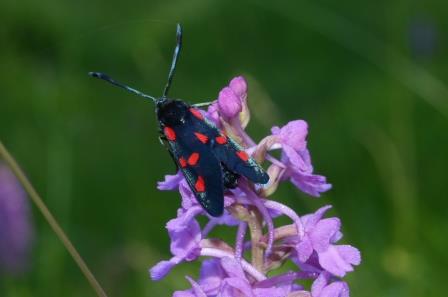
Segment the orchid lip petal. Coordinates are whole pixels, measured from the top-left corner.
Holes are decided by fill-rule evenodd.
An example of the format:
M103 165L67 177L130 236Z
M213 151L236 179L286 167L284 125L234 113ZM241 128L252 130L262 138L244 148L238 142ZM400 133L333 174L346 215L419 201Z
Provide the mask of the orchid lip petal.
M182 262L182 259L178 257L174 257L169 260L160 261L160 262L155 265L149 270L151 279L154 280L160 280L166 276L172 269L174 266Z

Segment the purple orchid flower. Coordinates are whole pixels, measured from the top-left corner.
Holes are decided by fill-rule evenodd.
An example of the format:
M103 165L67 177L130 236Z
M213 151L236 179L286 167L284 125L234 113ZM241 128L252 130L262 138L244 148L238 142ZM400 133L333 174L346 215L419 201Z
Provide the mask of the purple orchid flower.
M225 257L220 260L208 260L203 265L201 269L201 275L199 281L197 282L187 277L193 288L185 291L176 291L173 296L178 297L195 297L212 296L233 297L237 296L260 297L283 297L288 295L294 287L292 283L292 280L267 287L260 287L250 281L247 277L240 263L232 257Z
M313 167L307 145L308 124L302 120L292 121L282 127L272 127L272 134L266 137L257 144L244 130L250 118L247 102L247 83L242 76L233 79L219 94L218 98L203 115L237 141L252 156L261 163L265 161L271 163L267 171L270 176L270 183L264 186L253 185L243 178L239 180L237 188L224 192L225 210L223 216L217 218L211 217L202 209L181 173L165 176L165 180L158 183L158 190L178 190L183 200L176 218L169 221L166 226L171 240L172 259L160 262L149 270L152 280L160 280L176 265L185 261L193 261L205 256L198 281L186 276L191 289L174 292L174 297L234 297L239 296L262 297L344 297L349 296L348 284L340 279L361 263L359 250L349 245L341 245L335 244L342 238L340 218L324 218L324 214L332 206L325 206L313 213L301 217L290 207L266 197L272 195L282 182L289 181L305 193L317 197L331 188L324 176L313 174ZM208 238L209 233L218 225L237 228L234 247L216 238ZM272 271L287 261L295 262L299 270L269 277ZM291 225L275 226L274 219L284 215L292 221ZM269 151L281 149L282 154L279 160L270 155ZM314 281L309 289L299 283L306 278ZM197 216L204 216L208 221L201 227L197 220Z
M313 283L311 291L313 297L349 297L349 288L346 282L338 281L330 282L331 278L330 273L322 272L319 276Z
M7 166L0 162L0 272L11 274L18 274L22 272L26 269L29 251L31 246L32 236L33 232L30 220L30 212L27 198L24 191L14 175Z
M305 234L297 244L296 249L299 261L305 263L311 256L313 252L317 253L319 263L322 268L336 276L343 277L348 272L353 271L353 265L359 265L361 260L359 251L355 248L349 245L334 245L342 236L340 229L341 224L339 218L331 218L321 219L325 213L332 206L324 206L313 214L302 217L302 223L304 224Z
M320 175L313 175L313 167L311 163L311 158L307 146L306 138L308 133L308 126L306 122L302 120L297 120L290 122L281 128L277 127L273 127L271 131L277 137L282 149L282 156L281 161L287 168L283 175L283 179L289 179L298 188L304 192L312 196L319 197L321 193L331 189L331 184L328 184L325 177Z
M200 210L199 206L195 208L191 208L187 211L179 210L178 217L169 221L167 224L167 228L170 236L171 242L170 250L173 256L170 260L160 262L152 268L151 267L150 274L152 279L157 280L162 279L165 275L169 273L174 266L184 261L193 261L199 256L200 250L201 232L199 224L194 218L194 213Z

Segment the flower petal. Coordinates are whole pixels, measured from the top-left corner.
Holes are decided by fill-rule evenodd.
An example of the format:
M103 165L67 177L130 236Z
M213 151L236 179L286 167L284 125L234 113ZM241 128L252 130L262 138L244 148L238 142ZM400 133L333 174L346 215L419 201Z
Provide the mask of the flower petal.
M346 272L350 272L354 270L350 262L347 262L341 254L337 247L337 246L330 245L328 249L324 252L318 253L319 263L322 267L322 268L336 276L343 277L345 276ZM348 256L350 255L344 255L351 259L349 260L353 260L356 258L352 256L354 255Z
M226 278L223 283L223 288L221 294L222 297L232 297L239 296L243 294L242 296L249 297L256 297L253 292L251 287L247 280L244 278L233 277L231 278Z
M199 224L195 219L191 219L189 223L186 228L179 232L175 231L168 231L171 239L170 249L172 254L186 259L188 262L198 257L200 248L199 244L201 239L201 232Z
M229 277L234 277L244 279L246 279L246 277L240 263L236 260L233 258L227 257L223 257L221 260L221 264L223 268Z
M171 296L174 297L196 297L196 296L192 291L190 288L189 290L179 291L175 291L173 295Z
M290 292L289 288L288 288L284 286L282 287L262 288L257 288L253 289L253 291L256 297L283 297L288 296L288 295Z
M216 295L221 285L222 280L227 276L221 265L220 259L215 258L209 259L203 261L201 268L200 274L199 283L205 292L209 295Z
M326 212L328 210L333 207L331 205L327 205L318 209L315 213L302 216L301 220L305 227L305 232L310 232L315 226L322 218Z
M292 147L286 144L282 145L283 152L282 157L282 161L286 163L291 169L294 173L307 174L311 174L313 170L310 157L309 155L309 151L306 149L300 152L297 151Z
M183 176L181 172L179 171L174 175L166 175L164 181L159 181L157 184L157 189L162 190L174 190L178 189L179 185L179 184L183 178Z
M329 274L323 271L313 283L311 288L311 292L313 297L319 297L322 291L328 283L329 279Z
M354 265L359 265L361 261L361 255L358 249L349 245L338 245L334 246L336 247L338 251L341 256L346 262L351 264Z
M196 206L188 209L187 210L181 209L178 210L178 216L175 218L167 222L166 227L167 228L169 233L181 232L188 228L191 228L190 223L193 218L204 211L202 209L200 206ZM196 232L196 226L197 225L193 226L193 227Z
M318 253L327 250L330 244L330 239L339 231L341 224L340 220L337 218L328 218L319 221L315 226L315 228L310 232L309 236L311 240L313 247Z
M349 288L346 282L338 281L332 283L323 289L321 293L318 297L349 297Z
M187 209L188 209L194 206L198 205L197 199L196 198L191 190L191 189L185 179L184 179L180 182L179 187L179 193L181 194L182 200L182 208Z
M314 197L320 197L320 193L325 192L331 189L332 185L326 182L326 178L320 175L304 174L297 172L292 175L291 181L295 186L304 192Z
M311 255L313 251L313 248L311 242L307 236L305 236L305 238L296 245L296 250L298 259L302 262L306 262L309 258Z
M154 266L149 270L151 279L155 281L160 280L166 276L171 270L173 267L181 262L181 259L177 258L178 257L173 257L173 258L167 261L161 261Z
M186 276L187 280L189 281L192 286L193 291L195 295L193 296L200 297L208 297L202 289L200 285L190 277L188 276Z
M308 132L308 125L305 121L301 120L294 120L296 121L291 121L284 126L278 130L278 126L277 128L270 131L273 133L278 133L282 140L283 144L290 146L295 150L302 150L306 149L307 142L306 139Z
M311 291L313 297L349 297L349 290L348 285L344 282L338 281L328 284L330 279L330 275L326 272L322 272L317 279L313 282L312 286Z

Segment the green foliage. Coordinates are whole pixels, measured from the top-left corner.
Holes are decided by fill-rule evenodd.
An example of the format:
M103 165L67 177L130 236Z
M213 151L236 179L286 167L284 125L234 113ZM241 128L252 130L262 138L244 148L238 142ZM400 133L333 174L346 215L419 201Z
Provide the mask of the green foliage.
M160 95L167 75L175 40L175 23L179 21L184 25L184 48L171 94L191 102L201 102L215 97L234 75L242 74L248 77L253 119L249 129L256 135L265 135L272 124L282 124L301 117L310 123L309 143L316 172L326 175L335 188L321 199L321 204L330 203L343 221L345 236L362 251L363 263L348 278L353 296L441 296L445 294L447 207L448 185L446 181L448 139L447 42L447 5L435 0L425 1L424 7L410 1L389 2L325 1L319 4L309 1L214 1L202 0L180 1L23 1L3 0L0 5L0 137L16 157L110 296L168 296L172 290L189 286L183 276L197 271L195 264L182 264L166 280L156 283L149 280L147 268L170 254L164 224L174 215L179 203L178 193L157 192L155 185L165 174L174 172L172 161L158 142L152 105L87 76L87 71L103 71L154 96ZM94 296L93 292L39 213L34 212L36 235L30 270L20 278L0 278L0 296ZM410 47L410 29L423 21L433 25L438 37L431 53L423 55L415 54ZM275 198L304 213L316 210L317 204L291 187L281 188Z

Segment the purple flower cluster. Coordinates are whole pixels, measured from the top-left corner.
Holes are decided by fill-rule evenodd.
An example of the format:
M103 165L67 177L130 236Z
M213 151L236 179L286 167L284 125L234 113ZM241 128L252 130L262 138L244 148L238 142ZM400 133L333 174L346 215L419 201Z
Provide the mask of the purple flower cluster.
M164 181L158 184L159 190L178 190L182 198L182 204L177 213L177 217L169 221L166 226L171 240L170 250L173 255L171 259L160 262L149 270L152 280L159 280L169 273L174 266L182 262L196 260L200 257L208 257L202 264L200 275L198 280L187 277L192 289L175 292L173 296L180 297L232 296L271 297L299 297L303 296L324 297L349 296L349 287L341 278L361 261L360 252L352 246L336 244L342 237L340 220L335 217L325 218L324 215L331 206L322 207L314 213L301 216L287 206L268 198L274 193L281 182L289 181L303 192L315 197L331 188L324 176L314 174L306 139L308 131L307 123L302 120L292 121L282 127L273 127L270 135L256 143L244 130L250 118L247 102L247 84L243 77L235 77L219 94L218 98L204 114L211 121L246 148L246 152L260 163L269 163L268 171L270 178L269 184L262 186L252 184L240 177L238 187L225 193L225 211L223 216L217 218L208 216L198 203L180 172L175 175L167 175ZM233 246L219 239L207 237L216 225L224 225L237 228L235 243ZM276 275L272 272L287 261L293 261L298 270ZM285 216L291 219L292 224L284 226L274 226L274 218ZM197 220L198 215L208 217L208 221L202 228ZM281 159L275 158L269 153L274 150L281 150ZM307 278L313 281L310 289L300 283Z
M11 274L17 274L23 271L26 267L29 250L32 237L32 229L29 218L30 212L27 198L24 191L14 175L7 166L0 162L0 272Z

